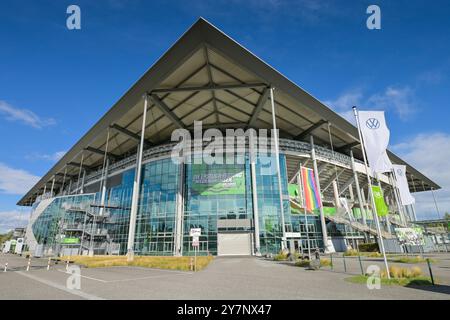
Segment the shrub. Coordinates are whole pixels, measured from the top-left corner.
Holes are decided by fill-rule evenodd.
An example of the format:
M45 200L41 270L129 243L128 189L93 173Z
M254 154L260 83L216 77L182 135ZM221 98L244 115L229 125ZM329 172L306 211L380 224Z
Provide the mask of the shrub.
M287 252L281 251L276 255L274 256L273 260L276 261L283 261L287 260L288 256Z
M309 267L310 265L310 261L305 259L306 260L300 260L295 263L296 266L301 267Z
M368 243L360 244L359 246L359 250L362 252L379 252L379 250L378 243L374 242L376 243Z
M332 263L330 262L332 261L326 258L322 258L320 261L320 265L323 266L331 266Z

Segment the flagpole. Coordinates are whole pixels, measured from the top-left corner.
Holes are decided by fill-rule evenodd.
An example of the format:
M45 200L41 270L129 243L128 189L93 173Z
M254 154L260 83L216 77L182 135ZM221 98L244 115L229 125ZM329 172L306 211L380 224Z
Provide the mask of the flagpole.
M368 184L368 187L373 209L374 214L373 214L375 221L379 240L380 248L382 252L383 257L385 266L388 279L390 279L390 274L384 246L379 220L374 198L372 190L372 185L369 173L366 156L365 151L364 143L361 132L359 120L358 113L356 106L353 106L354 115L356 120L357 128L363 156Z

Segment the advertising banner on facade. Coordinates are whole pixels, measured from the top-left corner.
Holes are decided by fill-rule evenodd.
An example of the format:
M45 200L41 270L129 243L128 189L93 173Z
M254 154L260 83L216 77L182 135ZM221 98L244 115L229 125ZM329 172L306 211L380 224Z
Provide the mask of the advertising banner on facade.
M68 237L64 237L61 241L62 244L77 244L81 241L80 240L79 238Z
M421 228L395 228L395 230L397 237L399 241L402 245L425 245L423 234L423 232Z
M216 170L211 170L211 166L204 164L192 164L192 189L197 193L201 195L228 195L245 194L245 175L243 166L236 167L235 165L222 165L220 169L214 168Z

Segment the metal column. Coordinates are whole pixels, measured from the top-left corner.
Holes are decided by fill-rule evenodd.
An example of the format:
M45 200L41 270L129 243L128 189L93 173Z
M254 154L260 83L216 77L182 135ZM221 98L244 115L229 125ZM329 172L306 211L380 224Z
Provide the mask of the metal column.
M355 162L352 150L350 150L351 161L351 165L354 176L356 190L357 192L358 201L360 209L360 212L362 219L364 225L367 225L366 218L367 215L364 207L364 203L362 198L360 184L359 186L358 174L356 170Z
M321 190L319 176L318 172L317 161L315 153L314 139L312 135L310 136L311 152L311 156L313 163L315 179L317 184L317 188L320 195L321 197ZM323 208L322 203L319 207L320 212L320 216L322 231L322 235L324 246L325 253L329 251L328 244L328 239L326 225Z
M249 145L250 157L250 161L251 179L253 211L254 229L254 237L255 245L254 252L256 256L261 256L260 247L260 243L259 215L258 200L256 178L256 162L255 149L254 130L250 129Z
M401 204L399 200L398 187L397 189L394 173L393 175L391 171L391 174L388 176L392 186L393 190L394 198L398 208L399 214L403 223L406 227L407 224L407 221L404 210L403 211L404 208Z
M287 248L287 242L285 228L284 210L283 203L282 185L281 178L281 173L279 155L279 147L278 134L276 126L275 104L274 103L273 88L270 88L270 95L272 111L272 116L274 136L273 140L275 144L275 157L277 173L278 187L279 190L280 204L281 223L282 229L282 249Z
M55 181L55 176L53 176L51 187L51 192L50 190L51 197L52 199L53 195Z
M105 203L107 186L107 182L109 167L109 159L106 159L106 163L104 169L103 178L102 180L100 205L99 215L102 216L104 213Z
M136 168L133 186L132 201L130 213L130 217L128 237L127 250L127 261L133 261L134 257L134 243L137 213L139 199L141 174L142 164L142 157L144 144L145 134L146 117L148 101L148 95L146 94L144 98L144 104L142 124L140 144L138 150L136 157Z
M174 249L174 256L182 256L183 252L183 231L184 209L184 193L185 175L184 171L185 167L184 161L178 164L179 168L178 189L176 201L176 217Z

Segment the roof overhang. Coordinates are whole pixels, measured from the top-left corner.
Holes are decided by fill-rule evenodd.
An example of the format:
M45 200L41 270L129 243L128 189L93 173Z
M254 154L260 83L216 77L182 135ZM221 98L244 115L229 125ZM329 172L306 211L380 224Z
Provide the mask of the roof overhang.
M169 141L171 133L176 128L192 129L194 120L203 120L204 127L229 128L271 128L271 113L268 98L268 88L275 87L275 101L277 108L277 126L280 130L280 137L301 140L313 135L317 143L326 145L330 132L335 149L344 152L352 148L356 157L361 158L357 129L349 122L205 20L200 18L112 107L24 196L17 205L30 205L42 191L45 185L49 186L53 179L60 183L80 176L80 169L87 170L103 165L103 152L105 148L108 134L108 157L112 160L128 155L136 150L140 137L143 108L143 96L149 95L145 137L146 146L158 145ZM406 165L409 177L415 181L416 191L422 191L441 188L438 185L391 152L389 156L394 163ZM81 164L82 160L83 166L68 165L75 163Z

